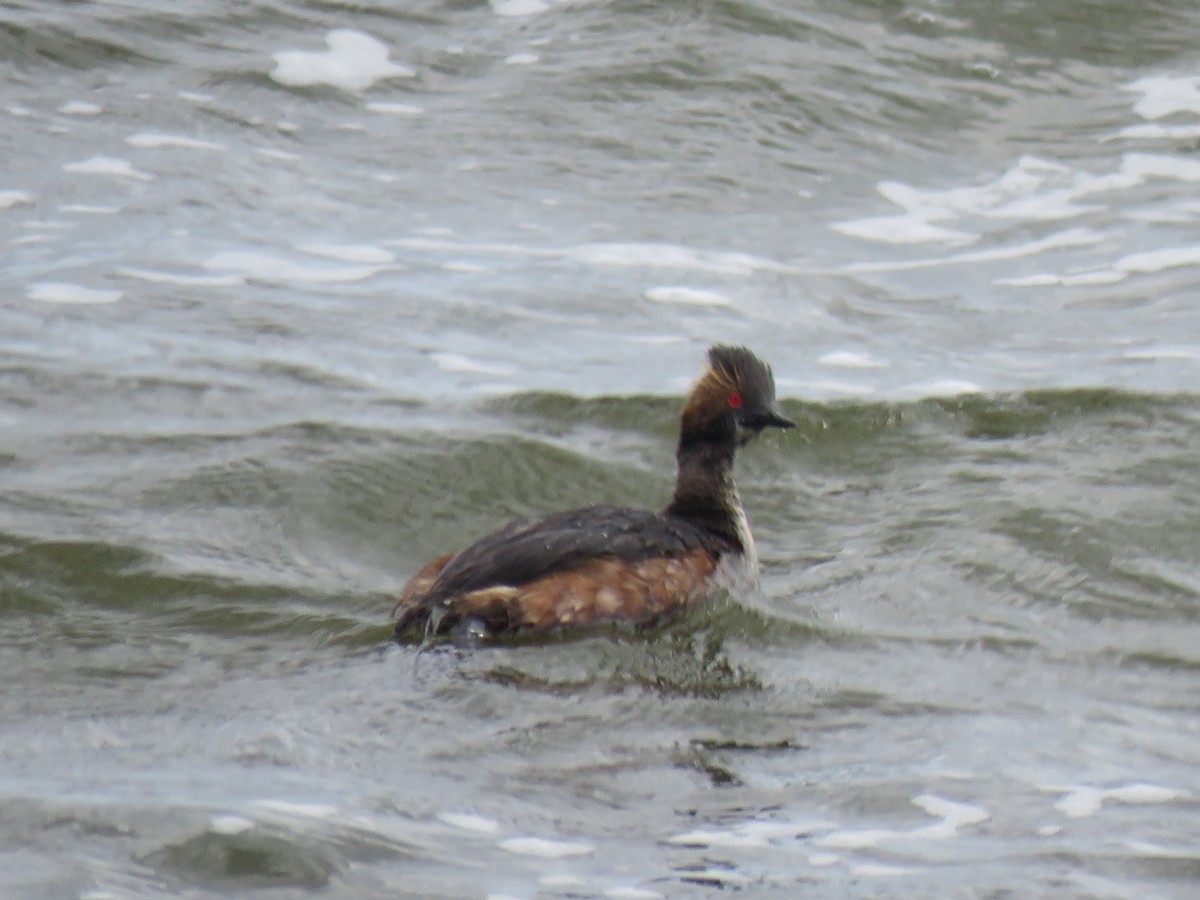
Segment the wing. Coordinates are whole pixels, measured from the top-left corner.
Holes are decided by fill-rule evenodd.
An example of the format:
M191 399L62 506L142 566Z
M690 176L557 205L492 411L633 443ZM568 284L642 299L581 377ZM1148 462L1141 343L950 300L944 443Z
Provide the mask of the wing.
M430 598L452 596L494 586L520 586L550 574L567 571L603 556L633 563L652 557L678 557L698 547L718 553L729 549L724 541L681 520L646 511L612 506L593 506L536 519L518 520L484 538L452 557L430 588Z
M613 506L593 506L539 518L514 521L444 561L436 560L412 579L397 604L397 635L403 634L412 623L425 618L428 633L438 633L465 616L476 616L502 629L518 624L512 620L513 604L541 593L535 589L518 590L540 580L568 578L602 562L622 565L630 573L658 560L714 560L733 547L727 539L672 516ZM614 608L612 617L626 617ZM525 627L540 627L530 620Z

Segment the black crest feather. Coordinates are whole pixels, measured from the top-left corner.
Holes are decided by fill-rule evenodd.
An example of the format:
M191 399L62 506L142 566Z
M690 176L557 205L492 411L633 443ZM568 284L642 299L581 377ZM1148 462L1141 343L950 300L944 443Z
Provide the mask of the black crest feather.
M775 400L775 386L773 374L770 367L744 346L714 345L708 350L708 358L712 371L738 388L743 395L747 403L756 406L769 406Z

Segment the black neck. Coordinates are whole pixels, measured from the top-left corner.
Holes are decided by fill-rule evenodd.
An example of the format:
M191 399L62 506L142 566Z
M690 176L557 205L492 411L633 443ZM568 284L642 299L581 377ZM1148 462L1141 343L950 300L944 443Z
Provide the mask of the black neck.
M740 499L733 478L732 469L736 446L732 441L681 441L677 453L677 477L673 498L664 513L682 518L728 541L740 550L745 551L738 533L737 521L741 513Z

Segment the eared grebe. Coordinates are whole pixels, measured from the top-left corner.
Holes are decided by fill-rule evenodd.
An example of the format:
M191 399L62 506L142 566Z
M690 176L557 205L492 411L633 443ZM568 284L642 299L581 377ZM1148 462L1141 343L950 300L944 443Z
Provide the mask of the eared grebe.
M448 633L463 639L576 627L615 621L649 623L702 602L724 589L756 577L759 560L731 472L736 449L765 428L793 428L793 424L776 410L774 381L770 368L746 348L718 345L708 351L709 368L691 391L681 415L674 497L661 514L603 504L511 523L459 552L439 557L416 574L404 588L394 608L397 639L421 627L426 643Z

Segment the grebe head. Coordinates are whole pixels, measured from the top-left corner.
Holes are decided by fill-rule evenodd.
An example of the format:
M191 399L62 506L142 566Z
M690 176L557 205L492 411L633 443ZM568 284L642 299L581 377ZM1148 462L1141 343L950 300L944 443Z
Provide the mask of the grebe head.
M785 429L794 427L794 423L783 416L776 407L774 378L770 368L744 346L714 345L708 351L709 367L691 391L681 417L680 448L703 444L741 446L764 429L771 427Z

